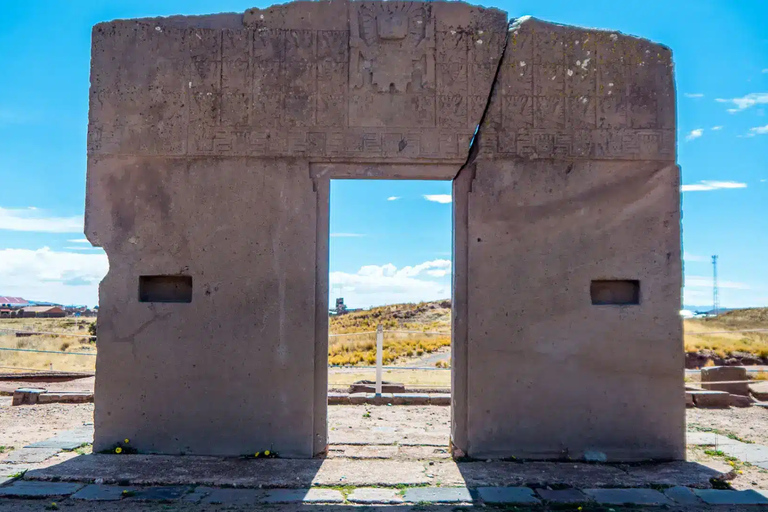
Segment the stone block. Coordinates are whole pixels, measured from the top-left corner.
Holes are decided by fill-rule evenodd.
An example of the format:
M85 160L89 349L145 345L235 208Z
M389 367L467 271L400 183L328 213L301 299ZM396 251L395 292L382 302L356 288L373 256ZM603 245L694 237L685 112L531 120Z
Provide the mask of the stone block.
M129 499L139 501L146 501L169 502L178 500L191 491L191 488L187 486L156 486L152 487L138 488Z
M559 490L545 489L537 489L536 492L542 499L548 502L561 504L580 503L591 501L590 498L580 491L576 489L563 489Z
M418 487L407 489L404 495L404 501L411 503L461 503L473 501L470 491L465 487Z
M686 407L689 408L695 407L695 403L694 402L692 393L688 392L687 390L685 394L686 402Z
M733 407L738 407L742 408L747 407L751 407L753 403L752 397L742 395L734 394L730 394L729 399L730 397L730 405Z
M253 505L258 503L263 500L265 493L263 490L255 489L244 489L222 488L216 488L200 499L200 503L211 504L234 505Z
M768 401L768 381L758 381L749 384L750 392L755 399L759 401Z
M393 393L393 405L430 405L430 394L408 393Z
M350 385L349 393L360 393L358 392L372 393L376 393L376 386L374 381L363 380L354 383ZM404 393L406 390L404 384L382 381L382 393Z
M664 494L675 502L684 505L699 505L701 502L694 492L690 488L681 486L676 486L664 490Z
M312 488L308 489L274 489L266 491L263 501L266 503L344 503L344 497L340 491L332 489L318 488Z
M8 497L27 498L40 498L58 496L67 496L76 492L86 484L76 483L54 482L43 482L18 480L8 485L0 488L0 496Z
M48 439L28 445L27 448L57 448L63 450L73 450L85 444L93 443L93 426L85 426L59 433Z
M328 405L346 405L350 403L349 399L349 395L345 393L328 393Z
M368 394L368 403L375 405L392 405L394 401L393 393L382 393L379 395L375 394Z
M430 405L447 406L451 405L451 393L437 393L435 394L430 394Z
M693 398L696 407L705 408L726 408L730 406L730 394L723 391L715 391L703 390L701 391L692 391L690 392Z
M541 501L533 495L533 491L527 487L481 487L477 489L479 498L487 503L496 504L537 504Z
M359 405L363 404L370 403L370 398L373 394L363 393L353 393L349 395L349 403L352 405Z
M93 393L85 392L49 392L40 394L38 398L38 404L57 403L92 403L94 399Z
M717 367L706 367L701 369L701 383L703 390L724 391L733 394L749 396L749 383L747 382L747 373L745 367L737 366L719 366ZM740 383L736 383L732 381L743 381ZM728 383L719 383L721 382L730 382Z
M404 498L397 490L389 488L356 488L347 496L347 501L358 504L399 504L404 502Z
M12 406L25 405L33 405L38 403L39 396L47 391L45 389L37 388L19 388L13 392Z
M42 462L57 454L60 450L57 448L30 448L26 447L21 449L12 451L3 461L3 463L10 464L26 464Z
M706 503L712 505L764 505L768 504L768 497L766 497L765 491L745 490L740 491L732 490L704 489L694 489L693 492Z
M110 485L91 484L87 485L71 496L72 499L88 501L117 501L136 491L136 487L130 487Z
M606 505L653 505L658 506L671 504L671 501L663 494L653 489L637 488L629 489L585 489L584 493L598 503Z

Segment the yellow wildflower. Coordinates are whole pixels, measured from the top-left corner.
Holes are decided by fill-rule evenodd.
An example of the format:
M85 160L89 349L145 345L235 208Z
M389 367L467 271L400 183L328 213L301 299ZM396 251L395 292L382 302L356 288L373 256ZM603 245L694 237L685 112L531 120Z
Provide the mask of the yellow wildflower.
M267 449L264 453L265 456L269 456L270 455L270 451L268 450Z
M260 456L260 452L256 452L255 455L256 459L257 458Z
M129 439L125 438L127 439L124 439L124 443L127 444L129 444Z
M115 450L115 453L118 454L122 453L122 449L121 447L117 447Z

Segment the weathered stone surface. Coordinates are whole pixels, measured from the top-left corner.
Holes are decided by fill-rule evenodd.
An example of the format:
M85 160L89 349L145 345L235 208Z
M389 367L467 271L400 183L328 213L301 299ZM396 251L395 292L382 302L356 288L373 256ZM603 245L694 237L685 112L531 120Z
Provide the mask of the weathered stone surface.
M25 405L32 405L38 403L39 397L43 392L44 394L46 390L41 388L20 388L13 391L12 406Z
M585 489L583 492L599 504L616 505L668 505L672 503L666 496L658 491L651 489Z
M451 503L472 502L473 500L470 491L465 487L419 487L407 489L404 495L404 501L412 503Z
M751 490L736 491L732 490L700 489L695 489L693 492L706 503L712 505L764 505L768 504L768 497L762 492Z
M535 504L540 503L539 498L535 497L532 490L526 487L482 487L477 489L478 495L485 503L508 504Z
M699 505L701 502L691 488L679 486L675 486L664 490L665 495L677 503L687 505Z
M314 488L310 489L273 489L266 491L263 501L267 503L343 503L344 497L340 491L332 489L321 489Z
M720 366L718 367L706 367L701 369L701 384L702 388L707 390L724 391L733 394L745 396L749 396L749 384L747 381L747 373L745 367L733 366ZM718 383L723 380L727 383Z
M39 395L38 398L38 403L42 404L51 403L91 403L94 399L94 394L87 392L47 392Z
M116 501L135 493L137 489L135 487L131 487L108 485L91 484L84 487L72 495L72 499L88 501Z
M56 496L66 496L74 493L84 486L84 484L76 483L54 482L35 482L18 480L8 485L0 487L0 496L8 497L37 498Z
M26 447L21 449L12 451L2 462L6 464L28 464L41 462L57 454L60 450L57 448L32 448Z
M166 502L178 500L191 491L191 488L187 486L160 486L139 488L127 499L139 501L151 501Z
M351 492L347 498L348 502L362 504L398 504L404 502L403 496L395 489L381 488L356 488Z
M350 385L349 389L349 393L357 393L361 392L370 393L375 393L376 390L375 381L364 381L366 380L356 382ZM405 388L404 384L382 381L382 393L405 393Z
M127 437L140 452L235 455L271 448L285 457L310 457L327 449L328 198L330 178L453 179L456 252L454 275L453 396L440 399L453 405L452 446L472 457L580 458L588 451L604 453L608 461L684 458L684 405L679 304L681 287L679 173L675 163L675 103L670 51L661 45L611 32L565 27L523 17L508 31L506 13L461 3L334 0L320 3L295 2L233 15L122 20L98 24L93 31L88 147L86 236L110 256L111 270L101 285L95 451ZM593 294L592 281L627 280L637 304L605 304L612 291Z
M449 406L451 405L451 395L447 393L434 393L429 395L429 401L430 405Z
M752 406L754 400L749 396L740 395L736 394L729 394L729 400L730 406L735 407L739 407L743 408Z
M722 391L717 391L705 390L703 391L692 391L690 392L697 407L704 408L726 408L730 406L731 402L729 393Z
M536 492L542 499L548 502L564 504L575 503L581 503L590 501L590 498L580 491L576 489L537 489Z
M59 433L48 439L28 445L26 448L57 448L61 450L73 450L85 444L93 443L93 426L85 426Z
M202 503L232 505L252 505L258 503L264 499L265 495L265 491L254 489L231 489L225 488L223 489L215 489L210 492L200 500Z
M430 395L425 393L393 393L393 405L430 405L431 403Z
M759 401L768 401L768 382L764 381L757 381L749 384L750 393L751 393L753 397Z

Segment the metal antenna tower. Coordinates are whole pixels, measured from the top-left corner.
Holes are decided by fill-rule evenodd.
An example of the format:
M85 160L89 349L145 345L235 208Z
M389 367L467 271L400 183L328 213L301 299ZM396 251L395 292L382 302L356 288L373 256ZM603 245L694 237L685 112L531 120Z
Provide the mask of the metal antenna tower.
M712 256L713 272L713 311L714 315L719 315L719 294L718 281L717 264L718 258L717 254Z

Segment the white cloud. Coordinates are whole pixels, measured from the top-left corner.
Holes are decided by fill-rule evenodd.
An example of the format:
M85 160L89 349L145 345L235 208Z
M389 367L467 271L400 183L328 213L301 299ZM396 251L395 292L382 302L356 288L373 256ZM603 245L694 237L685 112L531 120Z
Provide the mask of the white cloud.
M766 68L762 70L762 73L768 73L768 68Z
M330 237L337 238L351 238L362 237L366 236L364 234L352 233L332 233L331 232Z
M426 200L443 204L450 204L452 201L452 196L447 194L437 194L435 195L425 195L423 196Z
M681 185L681 192L704 191L709 191L723 189L738 189L747 187L746 183L727 181L713 181L703 180L695 184Z
M65 246L64 248L67 250L84 251L101 250L101 248L97 247L93 247L87 246L89 247L81 246Z
M696 99L705 97L703 93L684 93L684 96L688 98L694 98Z
M708 257L697 255L692 254L688 253L684 253L683 258L685 261L692 262L707 262L711 260Z
M722 130L723 126L719 125L717 126L713 126L711 129L711 130L716 131Z
M347 304L353 307L359 307L406 302L415 302L448 298L451 294L450 274L451 264L450 260L439 259L412 266L407 266L399 269L392 264L363 266L356 273L330 272L330 287L334 295L343 296Z
M735 113L752 107L756 105L764 104L768 104L768 93L751 93L739 98L732 98L728 99L718 98L715 101L723 103L732 103L736 108L727 109L729 113Z
M36 250L24 249L0 249L0 291L3 295L20 296L30 300L48 301L66 304L86 304L92 306L98 304L98 284L108 271L109 266L107 256L103 252L86 254L61 251L54 251L47 247Z
M685 287L700 288L712 288L713 284L713 280L711 277L699 276L685 276ZM718 280L718 287L725 289L748 290L752 288L748 284L739 282L727 281Z
M43 212L34 207L19 209L8 209L0 207L0 230L22 231L29 232L66 233L82 233L84 229L84 221L82 216L76 217L61 217L45 216Z
M763 135L768 134L768 125L763 126L755 127L754 127L750 129L750 133L759 135Z
M86 245L90 241L85 238L81 238L83 239L72 239L68 240L68 242L73 243L85 243Z
M401 197L399 196L391 196L387 198L387 201L395 201L401 199Z
M691 131L686 137L686 141L690 141L700 137L703 135L703 129L699 128Z

